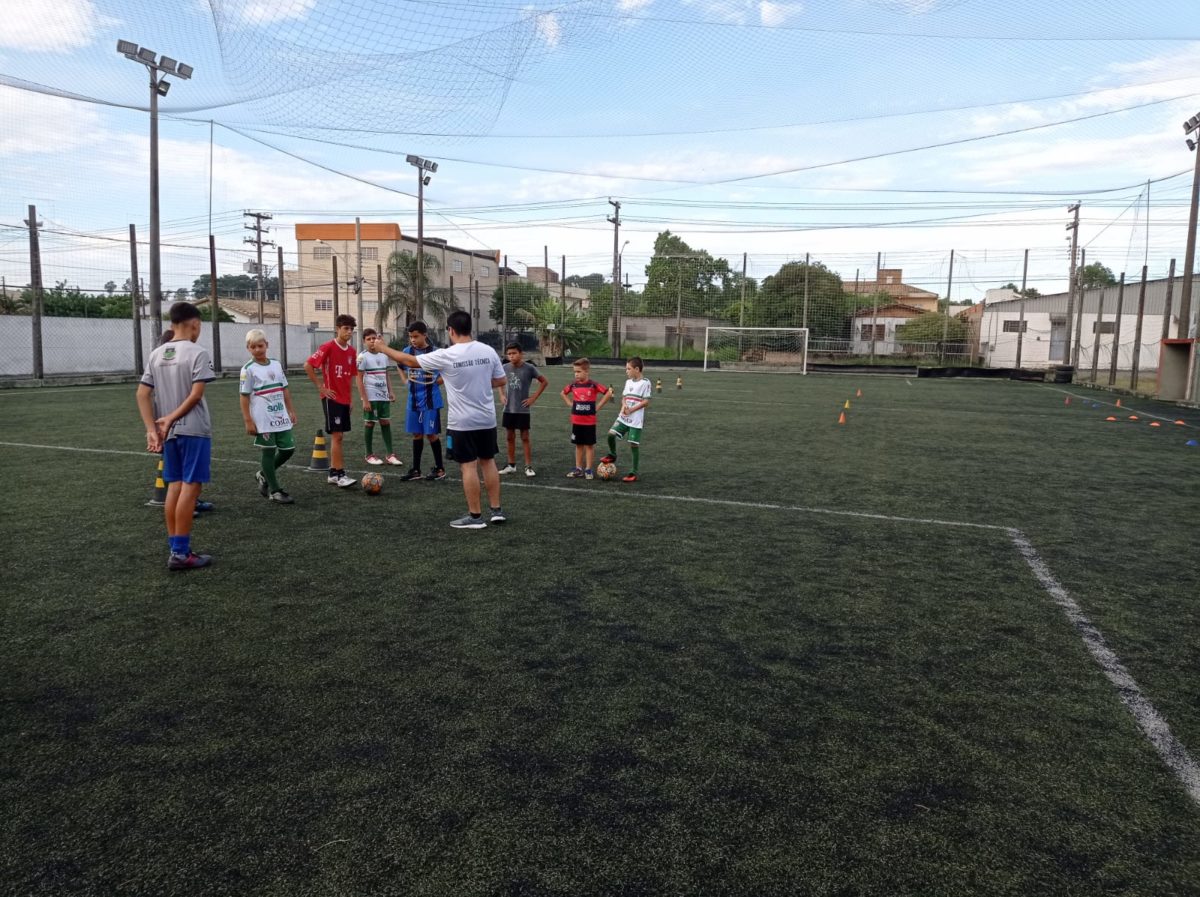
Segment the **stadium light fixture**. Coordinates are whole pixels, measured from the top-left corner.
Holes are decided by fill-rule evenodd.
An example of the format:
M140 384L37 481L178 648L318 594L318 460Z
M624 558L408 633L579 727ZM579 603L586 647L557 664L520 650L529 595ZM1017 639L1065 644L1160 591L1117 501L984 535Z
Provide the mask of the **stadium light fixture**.
M436 172L438 167L437 163L414 154L406 154L406 162L416 168L418 172L418 236L417 243L416 312L418 318L423 318L423 282L424 278L423 249L423 189L430 183L431 175Z
M1200 114L1198 114L1185 121L1183 125L1185 134L1189 134L1200 126Z
M161 273L158 141L158 97L168 95L171 83L166 80L166 74L175 75L183 79L190 79L194 68L164 55L159 59L155 51L126 40L117 40L117 52L126 58L145 66L150 75L150 228L149 246L150 312L152 330L156 341L160 340L162 329L162 296Z

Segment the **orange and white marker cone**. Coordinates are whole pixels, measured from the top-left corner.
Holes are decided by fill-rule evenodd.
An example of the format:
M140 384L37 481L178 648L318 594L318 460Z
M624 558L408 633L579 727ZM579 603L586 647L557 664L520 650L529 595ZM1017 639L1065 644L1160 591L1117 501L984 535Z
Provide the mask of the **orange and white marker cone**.
M862 396L862 391L859 387L856 391L856 398L861 398Z
M846 422L846 416L843 410L839 416L837 423L840 425L844 425Z

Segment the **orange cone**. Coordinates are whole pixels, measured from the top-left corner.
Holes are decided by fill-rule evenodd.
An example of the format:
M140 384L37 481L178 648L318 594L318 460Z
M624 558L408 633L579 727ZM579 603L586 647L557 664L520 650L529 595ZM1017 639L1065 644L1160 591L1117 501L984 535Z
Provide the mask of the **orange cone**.
M1128 419L1131 420L1137 420L1140 418L1136 415L1129 415Z
M1118 420L1115 416L1110 416L1105 418L1105 420L1110 422L1114 422Z
M1070 397L1069 395L1065 397L1064 404L1066 405L1070 405Z
M1115 403L1115 407L1122 407L1121 403L1121 399L1118 398Z
M856 398L861 398L862 396L862 392L861 388L860 388L856 390Z
M1157 428L1162 426L1159 422L1155 421L1156 422L1151 422L1149 426Z
M846 422L846 416L843 410L840 414L837 423L840 425L844 425Z
M1178 419L1174 421L1175 425L1182 425L1186 426L1186 422L1182 419Z

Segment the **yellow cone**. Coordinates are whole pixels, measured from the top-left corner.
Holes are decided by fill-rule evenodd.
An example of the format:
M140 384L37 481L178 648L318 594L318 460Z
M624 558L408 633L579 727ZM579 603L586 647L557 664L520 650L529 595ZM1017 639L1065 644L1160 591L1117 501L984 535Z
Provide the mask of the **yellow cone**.
M850 409L850 401L847 399L844 404L844 409Z
M314 442L311 461L307 470L312 471L328 471L330 467L329 455L326 446L326 440L323 430L318 430Z
M167 490L162 474L163 470L163 460L160 458L157 465L156 476L153 495L151 499L145 503L148 506L161 507L165 505L165 501Z

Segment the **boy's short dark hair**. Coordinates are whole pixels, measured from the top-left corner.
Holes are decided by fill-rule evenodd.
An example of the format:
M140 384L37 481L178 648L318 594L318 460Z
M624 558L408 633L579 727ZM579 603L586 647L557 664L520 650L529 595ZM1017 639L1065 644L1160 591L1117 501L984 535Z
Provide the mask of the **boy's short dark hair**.
M428 328L424 321L416 320L407 325L407 333L419 333L425 335L428 333Z
M170 321L174 326L191 320L202 318L199 309L192 303L185 301L180 301L173 304L169 311L169 317Z
M466 311L460 310L456 310L447 317L447 327L454 330L459 336L469 336L471 333L472 325L471 316Z
M590 371L590 363L589 359L585 357L575 360L572 364L573 367L578 367Z
M505 347L505 352L515 350L523 354L523 350L519 342L514 341L508 343Z
M357 324L355 317L348 314L339 314L335 320L335 327L338 328L345 326L355 327Z
M643 360L638 356L632 356L626 361L640 371L644 370Z
M367 328L362 331L362 337L364 338L377 335L377 331L372 328Z

